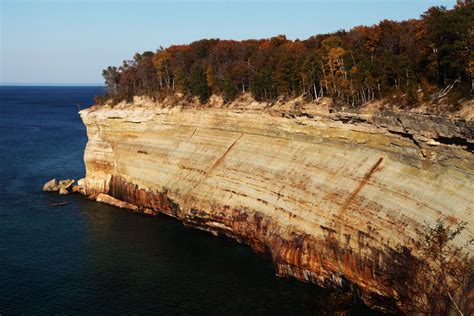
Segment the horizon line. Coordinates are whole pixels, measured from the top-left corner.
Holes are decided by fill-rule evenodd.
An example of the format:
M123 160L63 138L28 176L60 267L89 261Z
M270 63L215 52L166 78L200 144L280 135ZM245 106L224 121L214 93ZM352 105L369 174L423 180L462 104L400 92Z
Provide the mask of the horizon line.
M28 86L32 87L33 86L40 87L45 86L43 87L50 86L98 86L105 87L105 83L33 83L35 82L29 83L16 83L8 82L6 83L0 83L0 86Z

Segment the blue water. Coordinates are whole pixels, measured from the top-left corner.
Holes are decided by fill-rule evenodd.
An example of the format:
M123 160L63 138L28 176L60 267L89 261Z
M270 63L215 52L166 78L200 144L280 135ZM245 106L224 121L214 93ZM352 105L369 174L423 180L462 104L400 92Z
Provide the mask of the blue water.
M83 151L87 140L85 129L77 113L79 109L92 105L94 95L101 93L101 87L0 87L0 314L114 314L249 315L310 315L333 312L327 301L334 300L331 292L290 279L277 278L269 259L253 253L248 247L224 238L217 238L203 232L186 228L176 220L161 216L153 218L138 215L116 208L95 203L77 195L63 196L41 192L42 184L52 178L82 178L84 174ZM371 314L366 307L357 305L349 307L350 314ZM52 207L50 203L68 201L68 206Z

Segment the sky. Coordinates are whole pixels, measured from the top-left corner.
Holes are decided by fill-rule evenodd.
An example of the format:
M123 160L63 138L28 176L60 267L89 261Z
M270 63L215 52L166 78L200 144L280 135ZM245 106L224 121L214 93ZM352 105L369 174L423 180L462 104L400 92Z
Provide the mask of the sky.
M10 84L63 85L91 85L104 83L100 72L109 65L120 65L124 59L131 59L135 52L154 51L161 46L165 47L175 44L183 44L205 38L235 39L266 38L282 34L291 39L305 39L313 35L351 28L358 25L372 25L384 19L401 20L416 18L431 6L438 5L452 8L456 0L345 0L281 1L261 0L207 1L191 0L185 1L155 0L0 0L0 85Z

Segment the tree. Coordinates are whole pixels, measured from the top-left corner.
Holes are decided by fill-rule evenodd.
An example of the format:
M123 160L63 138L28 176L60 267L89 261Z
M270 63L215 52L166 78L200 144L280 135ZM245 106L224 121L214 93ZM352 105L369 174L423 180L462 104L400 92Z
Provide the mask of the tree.
M429 61L435 65L437 81L440 86L444 86L456 80L461 80L469 75L465 71L470 60L470 55L473 49L474 9L473 5L468 5L449 11L442 7L435 7L431 8L423 15L426 25L426 34L430 42L432 50L432 55Z
M189 79L189 85L191 94L198 97L202 103L206 102L210 96L210 91L209 87L207 83L207 78L205 73L201 65L196 63L191 67L191 71Z
M464 315L462 311L468 309L468 299L465 294L474 283L474 259L470 254L469 248L474 244L474 240L467 240L462 247L454 244L454 240L460 237L462 232L466 227L467 222L461 222L453 227L447 225L442 220L438 220L434 226L426 224L418 232L419 254L415 270L415 276L412 280L417 289L418 295L413 298L416 311L437 314L447 314L451 308L459 315Z
M121 75L117 68L118 67L110 66L109 67L103 70L102 75L104 78L106 84L107 92L112 96L117 96L118 92L118 86L120 82L120 79Z

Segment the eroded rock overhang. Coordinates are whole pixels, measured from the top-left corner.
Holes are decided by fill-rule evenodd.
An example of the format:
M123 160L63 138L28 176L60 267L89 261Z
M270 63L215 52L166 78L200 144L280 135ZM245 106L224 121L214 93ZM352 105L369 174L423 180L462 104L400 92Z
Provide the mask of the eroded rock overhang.
M248 108L193 108L124 105L115 107L95 107L81 111L89 139L85 153L87 195L94 196L103 193L132 205L149 214L159 211L178 218L188 225L217 234L227 235L250 245L255 251L270 253L279 275L289 276L326 286L355 286L365 300L372 305L394 305L398 298L410 291L399 271L407 259L417 253L416 231L425 223L432 224L439 218L452 224L467 220L468 224L458 243L471 239L474 235L472 228L474 197L473 123L469 121L450 119L426 115L389 112L367 115L348 113L320 113L309 111L265 111Z

